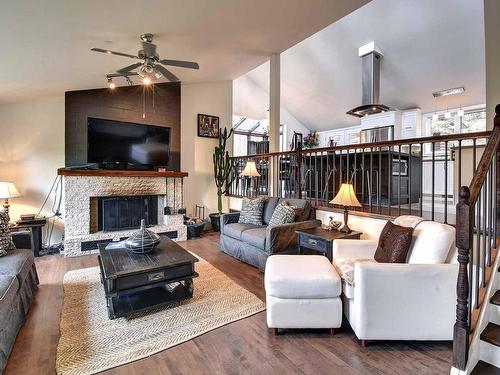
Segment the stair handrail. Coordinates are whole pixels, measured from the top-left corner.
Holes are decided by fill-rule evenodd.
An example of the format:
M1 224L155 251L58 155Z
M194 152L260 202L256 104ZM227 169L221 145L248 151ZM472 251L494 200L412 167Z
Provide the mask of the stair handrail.
M456 317L453 336L453 356L452 363L455 368L465 370L468 360L471 329L470 309L472 301L470 301L469 264L473 247L474 229L474 215L475 207L488 174L499 148L500 142L500 103L495 109L494 126L469 186L460 186L459 201L456 206L456 245L458 252L457 258L459 265L456 290L457 294ZM493 181L495 196L497 200L497 192L500 187L497 181ZM498 164L493 166L498 171ZM500 173L496 173L497 177L500 177ZM496 205L497 209L500 205Z

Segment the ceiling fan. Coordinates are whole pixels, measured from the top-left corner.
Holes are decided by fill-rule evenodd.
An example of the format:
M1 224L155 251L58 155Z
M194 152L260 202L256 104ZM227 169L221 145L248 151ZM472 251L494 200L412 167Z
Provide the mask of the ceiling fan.
M161 59L156 50L156 45L152 43L154 35L150 33L140 35L142 42L142 49L138 51L137 55L133 55L99 48L91 48L92 51L132 58L140 61L125 67L118 70L116 74L109 74L107 79L122 76L129 78L129 76L138 75L144 79L149 81L155 78L158 79L163 76L170 81L179 81L179 78L166 68L164 66L172 66L193 69L199 69L198 63L194 62L177 60ZM134 70L139 69L138 72Z

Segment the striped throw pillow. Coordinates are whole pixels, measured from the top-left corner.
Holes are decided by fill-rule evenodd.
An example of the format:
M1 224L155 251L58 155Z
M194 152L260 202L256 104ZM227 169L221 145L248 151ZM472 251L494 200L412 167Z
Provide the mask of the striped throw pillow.
M263 211L265 200L264 198L258 198L254 199L244 198L242 203L242 207L239 219L239 223L259 225L263 225L262 219Z
M295 216L295 207L286 204L280 203L275 209L270 220L269 225L278 225L290 223L294 222Z

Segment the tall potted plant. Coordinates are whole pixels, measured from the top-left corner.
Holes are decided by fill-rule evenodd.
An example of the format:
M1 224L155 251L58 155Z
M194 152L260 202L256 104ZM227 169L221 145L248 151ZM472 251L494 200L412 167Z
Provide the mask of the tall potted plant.
M213 154L214 174L214 178L217 189L218 203L218 212L209 215L212 227L216 231L220 231L220 217L222 213L222 196L227 193L230 186L236 177L235 173L233 173L234 169L234 161L229 157L229 153L226 149L226 144L233 132L233 128L228 132L225 127L224 130L219 132L218 142L218 146L216 146Z

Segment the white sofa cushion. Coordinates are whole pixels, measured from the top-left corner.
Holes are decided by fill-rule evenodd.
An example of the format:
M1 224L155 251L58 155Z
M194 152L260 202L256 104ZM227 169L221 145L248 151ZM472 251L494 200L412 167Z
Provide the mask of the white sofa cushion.
M343 281L349 285L354 286L354 264L358 262L377 262L373 259L368 259L346 258L333 258L333 264L339 275Z
M455 229L451 226L431 221L422 221L414 229L412 242L408 257L408 264L438 264L445 263L447 259L451 249L454 244L455 236Z
M267 260L265 274L265 289L267 295L281 298L302 299L327 298L338 297L341 293L341 280L334 267L325 256L319 255L272 255Z

